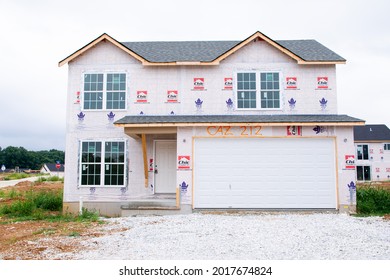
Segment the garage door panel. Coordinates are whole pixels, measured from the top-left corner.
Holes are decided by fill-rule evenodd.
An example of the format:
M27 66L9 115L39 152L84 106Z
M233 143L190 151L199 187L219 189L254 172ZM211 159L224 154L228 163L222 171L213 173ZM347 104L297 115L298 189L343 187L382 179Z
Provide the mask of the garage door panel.
M257 138L241 139L204 138L195 140L194 155L194 208L336 208L335 187L335 159L333 139L317 138Z

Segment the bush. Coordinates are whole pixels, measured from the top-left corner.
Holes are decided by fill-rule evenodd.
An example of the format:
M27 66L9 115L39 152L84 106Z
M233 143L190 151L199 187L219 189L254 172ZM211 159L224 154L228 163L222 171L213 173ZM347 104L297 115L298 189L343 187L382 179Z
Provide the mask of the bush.
M62 214L63 196L62 191L36 191L32 190L24 192L18 192L14 190L7 193L3 192L2 194L6 197L12 197L18 199L11 204L7 204L3 206L0 206L0 215L5 215L6 217L14 219L14 221L39 220L43 220L61 222L95 222L99 221L99 213L93 210L89 210L83 207L81 214L75 215L67 213Z
M50 211L61 211L62 207L62 192L52 192L46 191L36 192L30 191L25 193L24 196L20 193L12 191L8 195L13 198L17 197L19 199L11 204L0 207L0 214L2 214L14 217L32 217L40 219L39 217L43 217L42 210Z
M34 211L35 207L32 201L26 200L28 201L17 201L12 204L8 205L6 205L0 209L0 214L3 214L15 217L29 216L32 215L33 211Z
M62 193L46 192L41 192L34 195L33 196L32 200L37 209L38 208L45 210L54 211L60 211L62 208Z
M357 212L360 214L376 214L381 215L390 213L390 192L386 190L367 187L363 187L361 188L357 188L357 194L356 192L357 200Z

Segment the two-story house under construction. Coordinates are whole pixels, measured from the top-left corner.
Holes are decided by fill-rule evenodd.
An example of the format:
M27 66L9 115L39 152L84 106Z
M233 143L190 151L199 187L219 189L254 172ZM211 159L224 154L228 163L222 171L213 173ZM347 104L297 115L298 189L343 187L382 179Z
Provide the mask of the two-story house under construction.
M80 205L110 216L130 215L145 210L164 212L190 212L203 209L331 209L343 211L353 210L355 206L354 192L355 170L348 162L349 156L354 155L353 126L365 124L362 120L337 113L336 65L346 63L345 59L314 40L274 40L259 32L241 41L119 42L105 33L58 63L60 66L68 64L68 82L66 148L66 167L64 194L64 207L66 211L78 211Z
M383 181L390 180L390 130L385 124L376 124L372 125L358 126L354 127L354 137L356 152L355 158L356 166L356 177L357 181Z

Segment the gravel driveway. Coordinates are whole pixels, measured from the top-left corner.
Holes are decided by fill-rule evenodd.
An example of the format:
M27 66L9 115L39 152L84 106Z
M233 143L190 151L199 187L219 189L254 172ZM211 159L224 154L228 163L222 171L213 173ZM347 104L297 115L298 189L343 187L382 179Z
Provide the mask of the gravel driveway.
M370 260L381 259L390 260L390 221L379 217L357 218L341 214L204 214L197 213L188 215L141 217L132 217L108 219L107 232L111 229L124 229L111 234L89 240L84 244L90 249L71 255L66 258L91 260L98 259L126 260L131 259L146 260L157 259L180 260L249 259L286 260L297 259L303 260L310 259L346 259L350 260L363 259Z

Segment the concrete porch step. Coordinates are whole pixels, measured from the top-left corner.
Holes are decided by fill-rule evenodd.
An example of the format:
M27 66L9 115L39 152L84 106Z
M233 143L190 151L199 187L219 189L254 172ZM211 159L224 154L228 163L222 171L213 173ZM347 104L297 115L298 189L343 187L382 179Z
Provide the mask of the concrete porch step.
M144 208L167 208L165 207L172 208L172 207L176 208L176 200L174 199L160 199L158 200L145 200L129 201L124 205L121 206L121 209L126 210Z
M178 208L175 206L177 205L173 206L165 205L167 206L147 205L126 205L121 207L121 215L122 217L133 216L155 216L166 215L185 214L192 213L192 211L191 207L187 207L182 205L182 207Z

